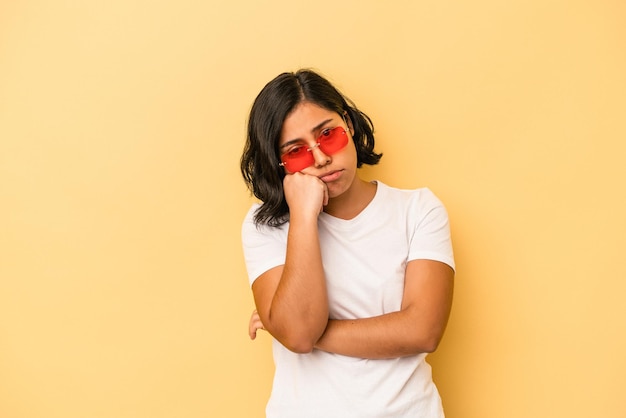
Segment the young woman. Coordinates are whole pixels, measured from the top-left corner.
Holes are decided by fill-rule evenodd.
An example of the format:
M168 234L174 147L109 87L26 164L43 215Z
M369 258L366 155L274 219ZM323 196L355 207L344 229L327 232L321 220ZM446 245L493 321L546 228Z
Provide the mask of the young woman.
M266 409L267 417L360 417L443 417L441 401L424 357L437 348L444 332L452 304L454 265L447 213L443 205L429 189L404 190L360 179L357 169L364 164L377 164L382 155L375 152L372 121L330 83L312 70L281 74L266 85L255 100L249 117L247 142L241 159L241 170L248 187L262 203L253 205L242 226L244 255L256 306L248 326L252 340L260 328L273 335L273 352L276 367L272 393Z

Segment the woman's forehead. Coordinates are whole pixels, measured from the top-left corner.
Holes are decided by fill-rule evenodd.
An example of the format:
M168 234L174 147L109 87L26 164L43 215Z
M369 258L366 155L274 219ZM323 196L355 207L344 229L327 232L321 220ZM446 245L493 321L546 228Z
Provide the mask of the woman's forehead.
M337 113L310 102L302 102L287 116L282 126L280 142L282 143L314 134L328 124L340 118Z

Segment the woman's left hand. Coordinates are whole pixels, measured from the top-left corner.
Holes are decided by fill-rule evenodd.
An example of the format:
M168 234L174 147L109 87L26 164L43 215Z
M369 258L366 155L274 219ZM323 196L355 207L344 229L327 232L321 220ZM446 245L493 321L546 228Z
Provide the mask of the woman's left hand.
M249 333L250 339L254 340L256 338L258 329L259 330L264 330L264 327L258 314L257 310L253 310L249 323Z

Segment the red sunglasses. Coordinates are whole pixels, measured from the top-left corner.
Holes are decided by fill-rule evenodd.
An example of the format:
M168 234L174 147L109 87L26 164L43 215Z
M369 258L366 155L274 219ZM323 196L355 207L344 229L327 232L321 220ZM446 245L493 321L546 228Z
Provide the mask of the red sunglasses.
M313 155L312 150L319 147L322 152L327 155L333 155L345 147L348 143L348 135L343 127L339 126L331 129L325 129L317 139L316 144L310 147L300 145L292 148L287 152L281 155L281 162L279 165L284 167L290 173L298 172L314 164L315 160Z

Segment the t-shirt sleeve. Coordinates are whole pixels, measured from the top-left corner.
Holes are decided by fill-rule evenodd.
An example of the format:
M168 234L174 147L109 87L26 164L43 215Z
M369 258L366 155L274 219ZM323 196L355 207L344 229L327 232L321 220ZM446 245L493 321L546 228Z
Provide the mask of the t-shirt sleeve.
M438 261L446 264L455 270L455 265L453 253L448 215L444 206L440 200L428 189L422 189L416 196L412 210L416 216L413 231L411 238L408 260L425 259Z
M279 227L271 227L264 225L256 225L253 220L254 214L259 205L257 204L252 207L244 219L242 227L242 241L244 257L248 275L250 287L260 275L274 267L285 264L287 226L286 224Z

